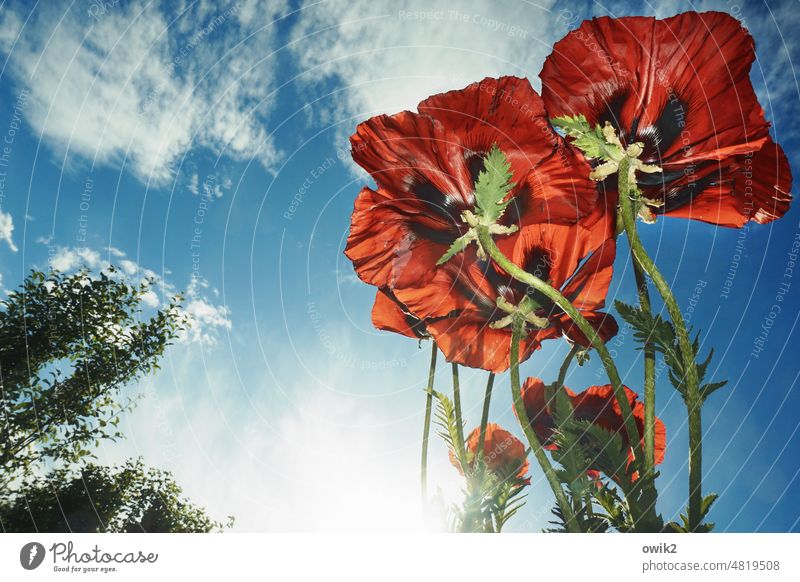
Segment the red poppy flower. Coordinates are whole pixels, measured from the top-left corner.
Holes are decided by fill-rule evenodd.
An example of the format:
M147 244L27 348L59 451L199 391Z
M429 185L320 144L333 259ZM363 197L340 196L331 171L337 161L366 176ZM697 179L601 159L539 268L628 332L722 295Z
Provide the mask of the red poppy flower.
M484 157L495 143L510 160L515 185L510 195L513 199L502 218L505 224L528 224L538 221L571 223L592 211L598 200L597 188L588 180L589 166L550 127L541 99L524 78L504 77L499 79L488 78L464 89L431 97L419 104L418 113L405 111L392 116L380 115L360 124L351 139L353 159L374 177L379 189L364 188L356 199L345 255L351 259L360 278L369 284L396 289L414 286L430 281L438 270L436 264L454 240L466 232L467 226L461 218L462 212L475 207L474 184L484 164ZM472 260L475 250L455 256L450 262L456 265Z
M619 433L629 450L628 454L630 461L634 459L630 441L624 428L624 420L611 385L591 387L578 395L568 388L564 388L571 401L574 418L578 420L589 421L611 432ZM530 423L540 440L551 450L557 447L553 442L553 434L556 427L546 400L545 384L539 378L528 378L521 389L526 412ZM644 431L644 404L638 400L638 395L627 387L624 387L640 436ZM666 443L665 427L661 419L656 419L654 440L655 446L655 464L661 463L664 458Z
M496 424L488 423L486 428L483 457L489 470L504 477L514 475L519 478L524 478L529 468L525 445L513 435ZM479 442L480 427L476 427L469 435L466 442L470 467L474 461ZM463 474L462 467L451 450L449 454L451 463L458 469L459 473Z
M539 292L517 281L491 263L477 259L467 264L447 265L436 273L428 284L406 289L395 289L395 295L410 312L425 320L427 328L449 361L497 372L505 371L510 364L511 327L496 329L491 326L508 315L496 305L500 297L517 306L527 295L537 306L534 313L542 322L542 326L528 325L520 347L520 361L529 357L545 339L567 336L571 341L587 346L590 342L561 309ZM497 242L516 264L560 290L596 329L605 342L619 330L613 317L598 310L602 307L611 279L616 247L614 239L610 237L610 215L598 211L578 223L571 225L537 224L524 227L516 237L498 237Z
M610 123L616 128L624 145L636 142L644 143L643 162L660 165L664 172L639 175L639 185L653 212L689 218L729 227L739 227L749 220L766 223L786 213L791 199L791 172L785 153L769 138L769 127L748 75L755 57L753 39L735 18L720 12L688 13L661 20L649 17L599 18L587 21L556 44L541 73L543 99L551 117L583 114L591 124Z

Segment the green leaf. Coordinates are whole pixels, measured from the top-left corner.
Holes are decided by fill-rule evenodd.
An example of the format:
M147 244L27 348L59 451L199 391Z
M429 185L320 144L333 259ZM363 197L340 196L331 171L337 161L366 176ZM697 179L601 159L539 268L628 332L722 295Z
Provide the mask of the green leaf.
M719 496L715 493L711 493L703 498L701 505L701 515L703 518L706 517L712 506Z
M442 437L449 449L459 461L461 465L465 475L469 473L469 468L466 457L465 451L458 445L459 439L458 424L453 403L447 396L434 390L430 390L431 394L437 399L437 409L435 415L435 421L440 430L439 435Z
M715 382L704 384L701 389L701 397L704 402L710 395L723 386L727 385L728 381L721 381L719 382Z
M456 239L451 245L443 256L436 263L437 266L441 265L445 263L458 253L464 250L475 237L473 232L469 231L468 233Z
M572 144L581 150L588 159L610 159L614 149L618 149L617 147L607 143L605 138L599 125L591 127L584 115L582 114L575 116L562 116L551 119L552 125L560 129L568 136L572 138Z
M685 383L686 371L682 352L672 324L666 321L658 315L652 315L618 300L615 305L620 315L634 330L634 339L643 345L647 342L651 343L655 351L661 353L669 369L668 373L670 381L685 399L687 395ZM715 391L727 384L727 381L703 383L714 353L712 348L704 361L697 363L700 347L700 333L698 332L692 342L692 358L696 363L697 376L700 383L700 396L703 401Z
M512 178L511 166L505 155L495 143L484 159L484 169L480 172L475 185L475 195L477 207L480 215L487 224L495 223L501 216L511 200L503 201L515 185L511 180Z

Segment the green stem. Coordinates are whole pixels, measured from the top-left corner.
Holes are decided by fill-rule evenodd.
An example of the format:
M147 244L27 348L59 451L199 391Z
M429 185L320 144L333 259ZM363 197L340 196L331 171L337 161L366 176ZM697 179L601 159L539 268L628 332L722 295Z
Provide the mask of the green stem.
M462 464L466 464L466 456L464 435L463 428L462 413L460 393L460 388L458 366L456 363L452 363L453 397L453 401L457 425L457 433L458 441L456 444L459 450L459 454L462 459ZM468 467L464 466L463 469L466 476Z
M421 486L423 499L427 500L427 467L428 451L432 412L434 380L437 356L437 344L432 339L432 345L428 379L424 425L423 433L421 459Z
M651 472L655 465L655 399L656 395L655 378L655 352L652 342L647 338L644 344L644 404L645 408L644 427L644 446L645 472ZM649 316L651 312L651 306L647 282L644 271L631 253L632 262L639 299L640 308L643 313Z
M543 447L529 421L522 397L521 390L519 368L519 345L524 329L525 321L515 317L512 326L512 332L510 356L511 385L514 408L525 435L538 462L554 494L565 519L567 529L575 534L580 532L573 510L562 488L557 475L549 461Z
M560 368L556 387L558 391L559 390L564 387L565 382L567 373L571 363L577 353L582 349L580 345L574 344L571 349L565 358Z
M494 373L490 372L488 378L485 393L481 419L478 446L476 452L476 458L479 456L483 456L485 443L486 429L488 422L490 404L495 375Z
M630 405L617 369L612 357L605 344L595 330L572 303L557 290L537 277L527 272L508 259L497 247L491 235L486 227L480 225L477 229L478 238L482 247L500 267L515 279L532 287L546 296L564 311L590 341L593 347L597 352L613 387L614 393L624 419L625 430L634 452L636 462L641 464L642 456L641 440Z
M565 382L568 371L572 361L578 352L582 349L580 345L574 344L563 361L559 371L558 378L553 388L552 397L555 398L559 391L565 390ZM586 500L574 494L573 491L572 496L576 517L580 518L580 512L582 505ZM556 418L560 430L563 423L572 419L572 405L568 406L570 412L568 418ZM565 457L569 457L571 461L574 460L575 451L567 449L564 453ZM587 514L591 511L590 507L587 507ZM568 398L566 394L563 397Z
M649 276L664 302L676 333L686 376L684 380L686 389L685 398L689 421L689 505L688 514L690 531L694 531L701 521L702 492L701 486L702 474L702 431L700 407L701 402L698 377L692 342L679 306L668 284L646 251L638 235L635 222L632 197L637 193L635 185L630 183L630 158L624 157L619 165L619 196L620 210L633 256L645 273Z

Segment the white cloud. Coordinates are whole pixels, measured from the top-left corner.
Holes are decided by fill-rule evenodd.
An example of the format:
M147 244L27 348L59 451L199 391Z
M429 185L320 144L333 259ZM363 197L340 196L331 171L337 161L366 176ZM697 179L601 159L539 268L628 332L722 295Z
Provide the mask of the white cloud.
M400 4L387 0L366 1L332 0L303 10L294 31L294 51L305 73L302 80L318 92L322 83L332 80L345 89L332 95L330 101L314 105L317 115L332 123L343 122L339 137L350 134L357 123L369 115L415 108L418 102L429 95L461 87L487 76L510 74L530 77L533 82L554 36L560 33L553 26L556 15L548 9L554 2L546 1L535 4L512 1L493 2L474 0L455 4L436 0L414 0Z
M13 232L14 228L12 216L10 214L0 210L0 241L5 241L11 251L15 252L18 250L13 241Z
M144 285L149 288L142 294L141 300L144 306L153 309L169 303L170 299L180 293L176 284L163 278L151 269L145 268L135 261L124 257L126 253L113 247L103 250L103 255L96 250L85 247L69 247L57 246L49 259L49 267L67 275L85 267L89 269L94 277L101 272L108 276L124 280L133 285ZM182 310L188 318L189 327L179 335L179 342L199 343L209 347L216 344L220 333L233 329L230 310L227 306L219 305L205 295L205 291L209 286L206 280L191 279L185 294L188 299L184 304ZM116 260L108 261L102 257L111 254ZM50 244L49 239L40 239L41 244ZM112 264L116 270L111 270Z
M0 52L8 52L11 48L19 33L22 23L18 15L11 10L7 9L0 11Z
M230 310L225 306L215 305L204 299L190 299L185 307L185 312L190 316L192 321L190 326L183 337L189 341L210 345L215 345L217 340L217 334L220 329L230 330L233 326L230 317Z
M139 265L133 261L126 259L119 260L119 264L127 275L132 275L136 274L139 270Z
M142 301L146 306L154 309L159 307L160 303L159 299L157 294L151 290L147 290L141 297Z
M197 195L199 192L199 177L197 173L191 175L187 188L193 195Z
M171 177L177 160L195 145L238 160L256 158L270 169L279 155L264 126L273 98L265 99L274 88L275 63L265 58L274 48L275 26L267 26L284 8L283 2L258 2L258 21L250 17L251 6L229 2L221 6L195 2L181 12L172 4L138 2L116 4L92 17L87 14L85 6L76 6L62 15L54 6L37 11L23 30L21 39L10 53L11 72L18 82L32 89L24 114L33 127L57 147L98 162L114 164L123 160L142 181L163 182ZM6 19L21 19L8 9Z
M97 251L84 247L57 247L55 253L50 257L49 262L50 267L63 273L67 273L82 267L87 267L94 270L100 270L105 269L108 265L107 263L100 269L101 263L101 259L100 255Z

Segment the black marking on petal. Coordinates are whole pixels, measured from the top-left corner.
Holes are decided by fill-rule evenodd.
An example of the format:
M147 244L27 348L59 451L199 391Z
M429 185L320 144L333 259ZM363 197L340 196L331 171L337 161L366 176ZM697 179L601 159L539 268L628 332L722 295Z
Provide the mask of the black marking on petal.
M686 121L687 104L678 97L668 99L658 119L654 124L643 129L636 136L636 140L644 142L645 150L642 155L642 159L648 163L661 164L663 155L673 144L683 131Z
M626 132L625 128L621 128L621 115L622 109L630 94L630 89L622 88L616 91L604 102L604 106L598 116L598 122L602 127L607 122L611 124L617 131L625 136Z
M718 184L721 178L720 171L715 171L681 186L671 188L666 190L665 194L664 205L661 207L653 209L656 213L665 213L690 203L697 196L709 187Z
M469 152L465 157L465 162L471 178L471 184L475 184L477 182L479 174L485 169L485 152Z
M528 212L530 204L533 198L530 185L526 181L520 184L514 189L511 200L499 222L507 226L520 224L524 215Z
M425 205L427 209L434 212L446 221L454 225L461 223L460 214L466 208L459 208L456 203L460 199L457 197L447 196L443 193L430 182L428 180L414 183L410 188L410 192Z

